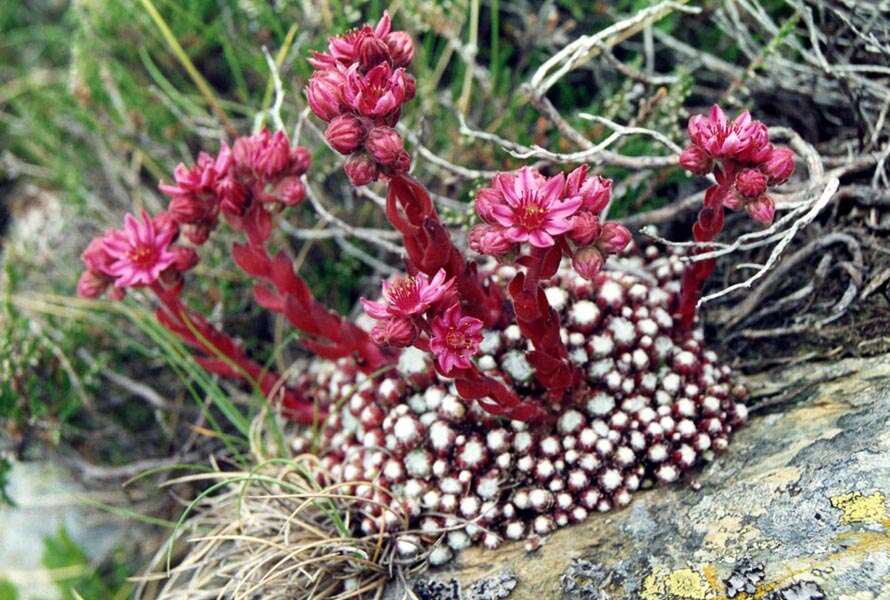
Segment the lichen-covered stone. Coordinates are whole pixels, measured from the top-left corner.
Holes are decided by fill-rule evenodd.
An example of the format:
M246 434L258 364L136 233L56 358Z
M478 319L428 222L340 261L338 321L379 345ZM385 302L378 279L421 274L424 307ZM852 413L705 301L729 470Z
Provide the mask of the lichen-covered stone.
M890 519L886 500L890 489L890 358L854 359L789 369L749 381L757 400L784 394L785 400L755 415L729 450L697 475L698 491L687 485L643 491L631 506L558 531L543 538L543 544L530 555L521 543L508 543L493 551L477 548L466 550L448 567L430 574L441 579L460 581L463 590L509 567L519 580L509 600L577 599L708 600L728 599L813 600L824 598L851 600L882 600L890 597ZM394 584L392 597L402 597Z

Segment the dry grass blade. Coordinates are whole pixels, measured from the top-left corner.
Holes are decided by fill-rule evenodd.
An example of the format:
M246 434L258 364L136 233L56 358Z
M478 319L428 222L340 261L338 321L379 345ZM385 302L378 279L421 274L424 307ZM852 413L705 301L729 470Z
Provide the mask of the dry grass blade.
M290 460L267 461L252 471L221 472L186 476L176 482L204 480L216 482L194 506L198 513L174 533L171 543L178 540L183 556L177 565L165 572L160 569L168 548L159 552L149 568L155 572L136 579L140 584L136 591L136 598L156 597L165 599L222 597L229 598L311 598L335 600L374 596L401 570L416 571L420 566L406 565L395 556L393 538L387 531L365 536L353 535L352 515L357 514L359 505L376 504L382 510L389 510L388 506L359 498L349 492L359 481L324 486L331 478L314 455L303 455ZM162 582L157 594L147 592L151 582ZM397 515L402 530L408 529L407 515ZM387 492L369 483L376 491Z

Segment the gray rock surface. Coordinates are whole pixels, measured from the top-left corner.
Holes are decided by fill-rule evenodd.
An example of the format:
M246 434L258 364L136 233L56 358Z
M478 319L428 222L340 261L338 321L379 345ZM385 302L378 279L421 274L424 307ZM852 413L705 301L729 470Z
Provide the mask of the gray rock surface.
M555 532L538 551L527 553L521 543L507 544L494 551L476 548L464 552L449 567L425 573L414 585L419 597L428 599L473 598L618 600L622 599L665 600L754 599L775 600L890 600L890 514L886 500L890 490L890 357L882 357L792 368L749 382L755 394L753 403L765 402L765 406L735 438L728 451L701 471L695 485L686 483L644 491L623 511L590 517L585 523ZM403 597L403 590L393 589L390 597Z

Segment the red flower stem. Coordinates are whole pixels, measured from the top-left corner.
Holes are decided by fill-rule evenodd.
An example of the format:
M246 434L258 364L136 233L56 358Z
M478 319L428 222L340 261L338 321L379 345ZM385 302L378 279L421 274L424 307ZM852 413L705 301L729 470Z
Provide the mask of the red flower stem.
M718 183L707 190L703 206L693 227L693 238L696 242L703 243L714 241L722 231L724 226L723 201L726 194L732 193L731 186L727 183L732 181L734 174L732 169L725 173L719 171L715 173ZM704 284L713 272L717 261L712 258L705 260L694 262L686 270L683 275L677 314L683 331L688 332L693 326ZM700 246L693 250L692 256L711 251L711 246Z
M248 241L247 245L235 245L232 251L236 264L247 274L257 278L272 286L258 285L254 289L256 300L263 307L283 315L294 327L308 336L302 343L309 350L319 356L333 360L349 356L354 357L360 369L369 374L394 363L394 356L377 345L364 330L341 316L329 310L314 297L305 281L294 271L292 259L282 250L274 258L270 256L266 247L267 234L260 230L257 219L245 219L245 231Z
M447 229L442 223L428 194L423 185L407 175L390 177L386 208L387 218L396 230L402 233L410 267L432 277L442 268L449 278L455 279L455 286L464 314L478 318L489 328L503 321L505 317L503 296L497 286L483 286L474 263L467 261L452 241Z
M550 306L540 282L544 279L551 277L557 270L563 250L558 246L550 248L533 248L531 254L521 261L526 267L526 271L517 275L508 288L513 304L517 322L523 335L532 341L535 349L527 353L529 362L535 367L535 376L539 383L555 398L560 399L567 390L576 386L581 379L576 366L568 359L568 351L561 339L559 315Z
M248 357L237 343L227 335L210 324L201 316L188 309L181 301L180 292L177 288L168 289L156 281L151 288L167 312L158 311L157 315L160 323L187 344L208 355L194 358L208 371L230 379L239 379L260 390L270 401L275 396L279 396L289 417L303 424L312 424L325 415L297 391L282 385L278 374L263 367Z
M476 400L486 412L513 420L529 422L546 420L550 415L537 403L523 400L502 382L481 373L477 367L474 365L466 369L459 369L444 375L455 378L455 385L461 397L468 400Z

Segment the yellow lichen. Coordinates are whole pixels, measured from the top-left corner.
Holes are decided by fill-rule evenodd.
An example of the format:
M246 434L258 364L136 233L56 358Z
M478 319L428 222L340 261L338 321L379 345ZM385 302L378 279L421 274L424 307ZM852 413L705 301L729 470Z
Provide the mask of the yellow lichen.
M866 523L873 523L880 524L887 518L886 497L880 491L867 496L856 491L845 494L834 496L830 498L832 506L841 510L842 514L840 520L843 524Z
M644 578L641 593L641 597L645 600L705 600L713 596L713 589L705 577L695 570L688 567L669 572L662 568L655 569Z

